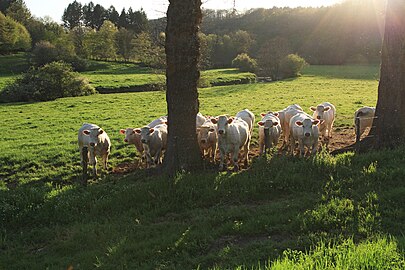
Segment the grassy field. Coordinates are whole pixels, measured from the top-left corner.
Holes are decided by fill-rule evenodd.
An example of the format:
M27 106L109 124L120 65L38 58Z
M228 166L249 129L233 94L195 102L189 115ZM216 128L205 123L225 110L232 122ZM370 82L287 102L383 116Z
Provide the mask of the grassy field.
M219 173L215 171L206 171L196 174L179 174L173 179L147 176L147 172L139 170L126 175L108 175L94 181L86 188L77 184L80 170L77 143L77 131L83 122L96 123L106 130L112 141L111 167L138 159L133 147L124 144L119 128L142 126L158 116L166 114L164 92L145 92L66 98L50 102L22 104L0 104L0 118L2 122L0 148L0 269L65 269L72 265L76 269L306 269L404 269L405 200L405 148L359 155L349 153L333 157L325 153L306 159L270 155L267 160L254 158L250 169L237 173ZM377 97L377 66L320 67L312 66L306 69L302 77L292 80L272 83L214 87L200 90L201 113L215 115L223 113L233 114L247 107L258 116L261 112L280 109L292 103L298 103L308 111L308 107L323 101L330 101L336 105L338 114L336 123L337 129L352 126L352 116L356 108L365 105L374 105Z
M154 90L162 88L165 84L165 75L160 70L156 70L146 67L141 67L140 65L132 63L124 63L97 61L89 61L89 66L87 71L80 73L89 80L90 83L100 91L111 93L118 92L144 91L150 89ZM236 69L217 69L213 70L202 71L200 83L200 87L207 87L217 85L227 85L254 82L256 77L253 73L241 72ZM18 74L28 69L29 66L28 61L29 55L21 53L7 56L0 56L0 90L13 81Z

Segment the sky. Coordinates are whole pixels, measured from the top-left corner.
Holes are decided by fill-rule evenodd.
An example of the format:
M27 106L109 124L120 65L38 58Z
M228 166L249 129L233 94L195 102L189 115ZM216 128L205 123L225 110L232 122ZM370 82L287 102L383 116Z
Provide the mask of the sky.
M120 14L122 8L126 8L126 11L130 6L134 10L144 9L149 19L164 17L168 6L168 0L93 0L93 3L102 5L105 8L109 8L112 4ZM293 7L303 6L304 7L311 6L315 7L332 5L342 1L343 0L236 0L236 10L243 11L253 8L270 8L274 6L282 7L286 6ZM73 0L25 0L26 5L34 16L39 17L50 16L55 22L61 22L61 18L64 10ZM231 9L233 6L233 0L202 0L203 4L203 8L212 9ZM90 0L76 0L83 4L90 2Z

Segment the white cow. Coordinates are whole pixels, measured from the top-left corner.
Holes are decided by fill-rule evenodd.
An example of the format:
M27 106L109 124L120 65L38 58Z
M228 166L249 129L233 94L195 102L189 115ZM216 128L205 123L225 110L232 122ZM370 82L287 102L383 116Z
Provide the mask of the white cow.
M363 134L366 129L367 128L371 128L374 119L376 107L366 107L368 106L360 108L355 112L354 119L355 122L357 117L360 119L359 136L359 137ZM357 128L355 131L357 136Z
M103 160L103 169L107 170L108 157L110 153L110 149L111 143L109 138L106 132L98 126L94 124L84 123L78 132L78 141L81 159L81 164L83 168L83 172L87 175L87 165L89 161L93 168L93 175L97 177L97 160L96 156L101 156Z
M280 124L282 129L283 135L283 143L282 147L286 146L289 142L290 130L290 121L292 117L298 113L303 112L302 108L298 105L297 104L293 104L278 112L278 117L280 120Z
M128 128L126 129L122 129L121 128L120 133L125 135L124 142L128 143L129 144L134 144L136 149L140 153L141 157L144 157L144 150L143 145L141 141L141 129L139 128ZM157 125L167 123L167 116L162 116L158 118L157 118L147 125L148 126L152 128L156 126Z
M244 120L248 125L249 127L249 131L251 135L253 127L253 126L255 122L255 117L253 113L249 110L248 109L244 109L236 114L236 118L240 118Z
M207 155L209 159L213 162L215 161L216 149L217 151L218 137L216 127L211 121L211 119L209 119L205 121L201 127L197 128L197 136L200 149L204 157Z
M300 152L300 156L304 155L304 147L305 145L308 149L311 148L311 153L314 154L317 152L319 135L319 130L318 125L322 120L314 119L306 113L299 113L292 117L290 121L290 140L291 154L294 155L295 144L297 140L298 142Z
M167 124L160 124L152 128L148 126L141 128L141 140L145 153L147 161L147 168L154 164L161 164L162 160L161 158L163 150L165 150L167 145Z
M314 112L313 114L313 118L316 119L320 120L324 120L319 126L319 130L322 136L325 141L326 145L328 144L330 138L332 138L333 122L334 124L336 113L336 109L334 105L328 102L323 102L315 107L311 106L310 109Z
M197 112L196 119L196 127L197 129L203 125L207 120L206 116L205 118L200 112L198 114Z
M260 114L262 115L262 119L258 122L259 128L259 154L264 155L267 149L271 148L273 145L276 146L280 137L281 133L280 119L275 115L278 113L272 113L270 112L266 114Z
M239 170L238 159L240 150L243 146L244 150L243 154L244 158L244 165L247 166L248 164L248 156L251 137L250 130L248 123L244 120L240 118L229 118L224 115L215 118L211 118L212 123L217 124L218 136L218 146L220 153L220 165L219 169L222 170L224 169L224 161L228 154L232 154L232 159L234 166L235 171Z

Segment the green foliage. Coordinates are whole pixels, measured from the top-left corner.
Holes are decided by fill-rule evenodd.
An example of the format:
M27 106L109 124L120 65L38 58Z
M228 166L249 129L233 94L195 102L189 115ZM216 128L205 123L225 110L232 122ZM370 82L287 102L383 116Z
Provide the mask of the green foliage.
M232 66L235 67L244 72L255 72L255 71L257 67L257 61L249 57L246 53L241 53L243 54L239 54L233 61L232 59Z
M306 64L307 66L306 60L296 54L290 54L281 60L280 67L280 73L282 78L286 78L297 77L305 66Z
M42 66L46 64L57 60L58 56L58 50L57 50L55 45L52 44L48 41L41 41L34 45L35 46L33 50L33 56L32 60L36 66Z
M0 12L0 53L2 54L19 51L26 50L30 48L31 43L31 39L29 34L25 27L20 23L19 23L10 17L5 15Z
M135 35L130 31L124 28L120 28L116 34L117 53L126 61L130 59L132 51L134 46L133 42L132 42L135 37Z
M53 62L36 69L32 68L27 72L21 75L13 84L9 85L0 93L2 102L33 101L41 101L54 100L58 98L95 94L95 90L86 80L82 78L76 73L72 72L70 65L62 62Z
M166 57L164 47L160 45L164 44L164 37L163 33L160 38L161 38L161 44L154 43L150 35L146 32L143 32L138 35L132 41L132 57L137 60L150 67L162 69L166 67Z
M101 59L105 60L109 59L113 59L116 57L116 53L115 36L118 30L115 25L111 22L106 20L102 25L98 31L93 31L88 33L85 40L85 45L89 53L89 56L96 59Z
M260 50L258 57L258 65L257 74L260 76L272 77L272 80L277 80L282 79L281 70L281 63L286 56L290 53L289 43L285 38L277 37L266 43Z

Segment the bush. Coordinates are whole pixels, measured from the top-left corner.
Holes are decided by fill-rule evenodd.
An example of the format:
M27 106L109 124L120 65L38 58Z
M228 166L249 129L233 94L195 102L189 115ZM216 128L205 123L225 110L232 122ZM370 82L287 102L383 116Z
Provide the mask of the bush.
M20 101L24 102L31 101L45 101L54 100L58 98L88 95L96 93L95 89L84 78L80 77L78 73L72 71L72 69L70 65L63 62L53 62L37 69L32 68L27 72L21 75L13 84L6 86L4 90L0 93L0 102L16 102Z
M75 54L73 48L74 47L70 48L69 44L64 44L60 41L55 45L47 41L41 41L35 44L33 51L33 56L32 60L34 65L38 67L43 66L46 64L56 61L62 61L71 64L74 71L85 71L88 66L88 62Z
M58 52L55 46L48 41L39 41L39 42L35 44L35 46L33 50L33 55L32 60L35 66L42 66L46 64L57 60L58 58Z
M307 63L304 59L296 54L290 54L283 58L280 64L280 70L281 76L282 78L286 78L297 77L300 73L303 68Z
M239 54L236 58L233 59L232 64L233 67L239 68L240 71L247 72L255 72L255 71L257 68L257 61L249 57L246 53L241 53L243 54Z

